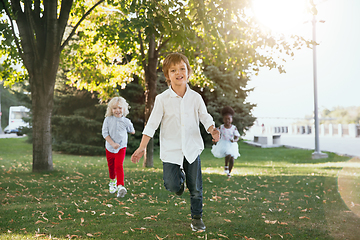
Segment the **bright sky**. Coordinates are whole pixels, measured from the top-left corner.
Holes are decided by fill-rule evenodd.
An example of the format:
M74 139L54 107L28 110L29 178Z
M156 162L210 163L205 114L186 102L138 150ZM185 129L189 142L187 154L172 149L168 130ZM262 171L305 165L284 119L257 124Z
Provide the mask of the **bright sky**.
M331 109L337 106L360 106L360 83L359 79L360 59L360 0L325 0L318 4L318 20L325 20L325 23L317 23L317 42L321 44L317 46L317 73L318 95L318 104L320 111L325 108ZM312 50L306 48L295 52L295 60L289 61L284 65L287 73L281 74L276 70L261 69L259 76L253 76L247 87L256 87L246 100L257 105L253 112L254 116L260 118L266 117L271 118L281 117L286 118L302 118L306 115L311 115L314 109L313 65ZM285 30L277 27L277 30L290 31L297 31L308 39L312 39L312 23L304 23L303 18L298 22L291 20L292 16L297 16L301 18L301 14L296 15L293 5L283 5L284 7L280 10L289 9L293 14L286 13L283 17L285 23L292 22L293 28L285 24ZM270 6L265 6L266 12L259 10L264 19L268 19L269 27L279 26L279 20L269 15L272 11L275 16L280 16L282 11L272 10ZM283 2L286 0L255 0L269 2ZM285 1L293 3L302 0ZM260 124L265 120L259 119Z

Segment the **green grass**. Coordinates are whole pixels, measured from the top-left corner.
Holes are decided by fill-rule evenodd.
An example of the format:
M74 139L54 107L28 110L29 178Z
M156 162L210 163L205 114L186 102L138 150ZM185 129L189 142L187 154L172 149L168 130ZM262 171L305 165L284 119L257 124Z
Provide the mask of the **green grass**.
M360 179L360 159L339 156L328 152L329 159L311 160L312 151L282 148L266 149L257 148L240 143L241 157L236 160L232 178L228 179L223 173L223 159L215 159L207 148L201 155L203 174L204 202L204 221L207 227L206 232L192 232L190 228L190 202L188 190L180 197L164 190L162 176L162 165L156 152L154 168L145 169L139 164L132 164L127 156L124 166L128 194L120 200L108 192L108 175L105 157L74 156L54 153L53 158L55 171L46 173L32 173L32 146L26 143L24 138L18 139L0 139L0 239L67 239L72 238L93 239L269 239L358 239L360 232Z

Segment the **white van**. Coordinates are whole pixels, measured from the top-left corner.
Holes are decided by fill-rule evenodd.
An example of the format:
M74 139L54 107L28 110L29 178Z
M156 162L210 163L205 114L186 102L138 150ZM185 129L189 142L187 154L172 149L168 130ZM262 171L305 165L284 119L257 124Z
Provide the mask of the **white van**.
M9 125L4 129L4 133L6 134L15 133L18 135L22 135L22 133L18 131L20 127L29 127L29 123L24 122L23 118L28 116L29 109L23 106L11 106L9 110Z

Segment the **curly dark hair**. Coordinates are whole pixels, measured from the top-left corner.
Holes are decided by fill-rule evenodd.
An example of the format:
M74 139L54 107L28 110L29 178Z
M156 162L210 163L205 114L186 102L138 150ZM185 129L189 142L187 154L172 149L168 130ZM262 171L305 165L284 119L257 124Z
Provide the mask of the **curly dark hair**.
M223 116L228 115L232 115L232 117L235 113L233 109L229 106L225 106L221 111L221 115Z

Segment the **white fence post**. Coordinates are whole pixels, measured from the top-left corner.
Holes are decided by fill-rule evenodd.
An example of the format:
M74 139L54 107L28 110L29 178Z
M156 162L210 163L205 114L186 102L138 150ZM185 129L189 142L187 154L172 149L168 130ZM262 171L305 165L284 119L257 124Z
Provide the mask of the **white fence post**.
M354 124L349 124L348 128L349 126L349 135L350 137L354 137L355 138L357 133L356 132L357 128L356 130L356 125Z

